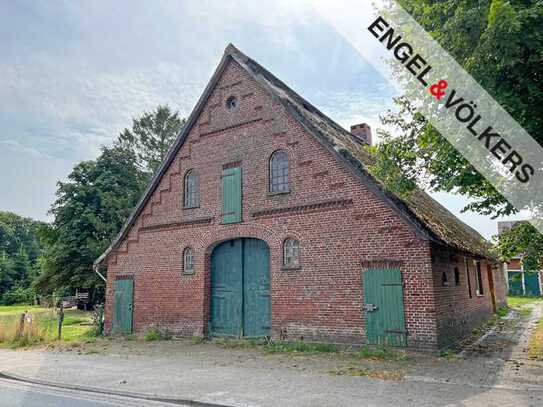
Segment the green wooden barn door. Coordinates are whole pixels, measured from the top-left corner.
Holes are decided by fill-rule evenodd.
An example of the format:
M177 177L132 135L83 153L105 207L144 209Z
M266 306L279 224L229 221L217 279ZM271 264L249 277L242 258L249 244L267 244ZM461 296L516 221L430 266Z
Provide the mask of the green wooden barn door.
M114 288L114 305L113 328L113 333L132 333L133 307L133 279L120 279L115 281Z
M365 326L368 343L378 345L403 346L407 345L404 314L403 291L403 285L401 273L399 269L372 269L364 272L363 277L365 305Z
M242 239L228 241L222 243L215 248L212 255L211 268L211 296L210 327L212 335L231 336L240 337L242 328L242 295L243 291L242 286Z
M269 336L270 332L271 317L269 264L269 248L265 242L257 239L238 239L225 242L217 246L213 252L211 260L211 278L210 331L211 335L240 337L244 336L255 337Z
M267 245L264 241L256 239L244 239L243 272L243 293L244 303L243 334L247 337L258 337L269 336L271 325L270 288L269 261L269 249Z

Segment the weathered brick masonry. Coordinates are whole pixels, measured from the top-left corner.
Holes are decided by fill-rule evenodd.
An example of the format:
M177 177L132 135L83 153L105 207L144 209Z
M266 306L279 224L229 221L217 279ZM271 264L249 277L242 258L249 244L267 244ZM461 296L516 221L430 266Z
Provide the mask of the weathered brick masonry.
M107 256L106 331L111 329L113 306L113 281L120 276L134 276L133 329L138 332L155 325L183 335L207 335L210 301L210 261L212 250L219 242L240 237L251 237L264 240L270 249L272 337L300 340L365 343L362 272L382 262L399 265L404 281L404 304L409 347L435 347L446 342L444 336L458 336L492 313L489 290L485 290L484 297L468 298L464 272L459 286L441 287L441 272L444 267L449 271L458 263L462 267L463 257L431 262L436 248L384 200L367 187L314 137L279 103L234 60L230 59L203 106L200 115L155 189L124 238ZM223 167L238 162L242 170L242 223L221 225L221 175ZM288 152L290 167L289 177L291 193L270 195L268 185L269 157L278 149ZM189 168L198 171L200 190L199 208L183 209L183 179ZM282 243L288 236L300 240L300 268L293 270L282 270ZM183 249L189 245L194 251L194 274L183 274ZM230 111L225 106L225 99L232 95L237 96L238 106ZM463 317L467 322L450 323ZM498 292L502 303L505 293Z

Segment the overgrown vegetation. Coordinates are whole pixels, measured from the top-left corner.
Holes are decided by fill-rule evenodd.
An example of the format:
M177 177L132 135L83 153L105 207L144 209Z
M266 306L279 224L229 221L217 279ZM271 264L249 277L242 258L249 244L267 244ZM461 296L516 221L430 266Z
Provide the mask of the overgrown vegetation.
M58 322L56 310L37 307L17 306L0 306L0 346L13 348L33 346L33 345L57 342ZM90 313L75 309L65 310L65 315L63 323L61 340L65 342L74 342L88 340L91 336L91 330L92 326ZM21 322L22 314L27 312L23 322Z
M171 333L165 330L154 327L145 331L143 338L146 342L147 341L170 340L172 337Z
M248 349L252 348L270 354L282 353L291 354L318 354L341 353L351 355L356 358L376 360L386 360L403 361L409 359L404 352L387 347L365 346L358 349L347 349L333 344L319 343L310 343L298 341L294 342L282 341L258 340L241 340L224 338L214 339L213 343L221 347L229 349Z

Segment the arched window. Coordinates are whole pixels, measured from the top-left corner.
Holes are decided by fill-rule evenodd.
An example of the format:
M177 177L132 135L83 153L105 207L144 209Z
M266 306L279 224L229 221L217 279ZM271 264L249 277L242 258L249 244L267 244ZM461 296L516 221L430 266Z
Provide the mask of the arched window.
M183 272L186 274L190 274L194 273L194 260L192 248L188 247L184 249L183 256Z
M272 154L270 159L269 170L269 186L270 192L289 192L289 168L288 157L286 153L282 150L278 150Z
M295 268L299 267L299 241L291 238L287 238L283 244L283 267L288 268Z
M190 170L185 174L184 185L184 208L193 208L199 206L199 191L198 178L197 174L195 170Z

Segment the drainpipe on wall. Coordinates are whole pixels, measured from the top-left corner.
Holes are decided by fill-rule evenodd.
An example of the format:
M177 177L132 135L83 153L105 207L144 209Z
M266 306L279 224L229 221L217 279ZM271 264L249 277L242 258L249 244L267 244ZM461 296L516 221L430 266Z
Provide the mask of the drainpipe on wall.
M92 267L94 268L94 272L99 275L99 276L103 281L107 283L107 279L100 273L98 269L100 265L96 264Z

